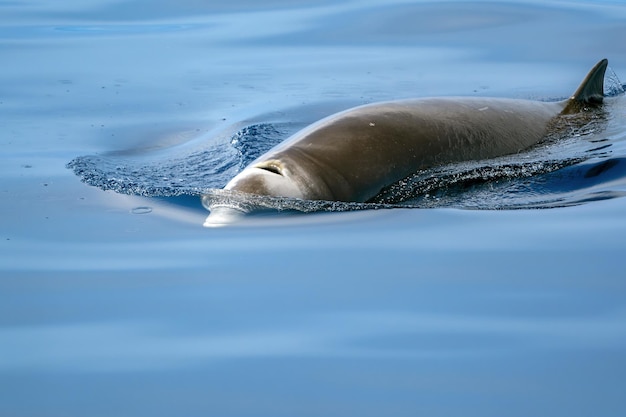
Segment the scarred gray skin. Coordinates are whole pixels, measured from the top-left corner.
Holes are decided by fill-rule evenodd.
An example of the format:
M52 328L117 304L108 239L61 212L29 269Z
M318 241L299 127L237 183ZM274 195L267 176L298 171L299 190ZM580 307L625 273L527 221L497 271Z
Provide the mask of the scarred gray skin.
M258 195L290 197L312 200L324 200L354 202L365 202L376 196L383 188L405 178L419 170L456 162L485 159L521 152L545 138L555 118L563 114L577 113L583 106L601 104L603 96L603 81L607 60L601 60L589 73L579 88L570 99L559 102L543 102L513 99L456 97L427 98L370 104L347 110L328 117L298 132L254 161L223 188Z

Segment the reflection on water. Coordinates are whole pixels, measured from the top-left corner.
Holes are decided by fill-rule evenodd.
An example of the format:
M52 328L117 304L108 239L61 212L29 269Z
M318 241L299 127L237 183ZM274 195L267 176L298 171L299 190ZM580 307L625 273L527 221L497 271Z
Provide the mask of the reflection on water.
M446 359L470 358L480 360L514 351L525 355L529 351L576 351L590 349L623 349L626 345L626 334L623 323L626 316L623 312L599 317L573 317L537 319L533 318L448 316L440 315L368 311L361 313L326 314L304 318L303 322L287 327L277 326L255 328L242 331L222 330L203 335L182 335L155 322L119 323L93 323L39 326L30 328L2 329L0 336L4 353L0 366L3 371L100 372L194 368L227 359L278 357L301 358L354 358L360 360L400 359L420 361L434 358Z

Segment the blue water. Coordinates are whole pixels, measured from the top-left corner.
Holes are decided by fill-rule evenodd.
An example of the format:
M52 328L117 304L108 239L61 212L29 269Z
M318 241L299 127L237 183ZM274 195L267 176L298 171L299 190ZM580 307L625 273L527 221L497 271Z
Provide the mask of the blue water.
M211 163L198 167L218 184L238 170L244 157L232 143L233 136L254 125L297 127L353 105L382 100L443 95L492 96L549 100L569 97L591 66L604 56L622 82L626 76L626 4L616 1L572 2L267 1L262 3L238 0L218 5L193 1L0 2L0 341L0 415L13 416L572 416L623 416L626 412L626 283L622 259L626 244L626 104L623 95L607 101L608 120L600 132L581 138L605 147L603 155L518 186L528 196L561 195L568 203L548 209L492 210L476 204L434 204L432 208L258 216L231 228L207 229L201 226L207 214L198 197L116 192L88 185L66 165L77 157L94 156L120 164L120 172L142 174L147 161L168 169L188 151L210 150ZM472 198L514 198L515 193L497 181L485 184ZM560 150L578 152L578 142L568 139Z

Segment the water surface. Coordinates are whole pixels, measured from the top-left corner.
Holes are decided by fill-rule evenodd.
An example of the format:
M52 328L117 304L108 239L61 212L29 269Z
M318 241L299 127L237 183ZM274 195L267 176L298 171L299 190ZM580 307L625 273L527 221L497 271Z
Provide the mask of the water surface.
M86 184L65 164L85 155L115 165L125 175L148 165L166 171L190 154L213 156L197 169L218 187L246 163L246 154L231 141L253 126L270 126L264 141L283 139L291 130L350 106L383 100L444 95L491 96L550 100L568 97L592 65L605 56L619 78L626 78L624 36L626 5L618 1L568 2L273 1L260 3L239 0L225 4L129 0L118 2L1 2L0 133L0 414L14 416L116 415L189 416L472 416L622 416L626 410L626 301L622 257L626 243L625 118L624 97L613 97L606 108L609 118L601 131L582 138L591 150L607 145L602 154L548 173L511 182L488 181L460 200L443 193L431 208L260 216L232 228L202 229L206 213L197 196L106 190ZM483 205L519 195L558 196L567 204L553 204L554 208L503 210ZM580 142L570 137L556 155L580 152Z

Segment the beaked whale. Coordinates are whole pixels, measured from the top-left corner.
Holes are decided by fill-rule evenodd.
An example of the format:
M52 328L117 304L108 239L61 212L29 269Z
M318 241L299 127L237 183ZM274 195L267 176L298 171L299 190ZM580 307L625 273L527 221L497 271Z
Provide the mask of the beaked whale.
M592 68L579 87L569 99L558 102L545 102L517 99L461 97L424 98L367 104L329 116L301 130L251 163L227 184L223 189L258 195L314 200L353 202L366 202L374 197L385 187L395 183L420 170L451 163L492 158L520 152L536 144L546 137L552 124L561 116L581 112L585 107L598 106L604 101L603 83L608 61L604 58ZM232 221L231 216L243 212L240 208L211 204L211 199L205 195L202 199L203 205L212 212L203 225L213 226Z

